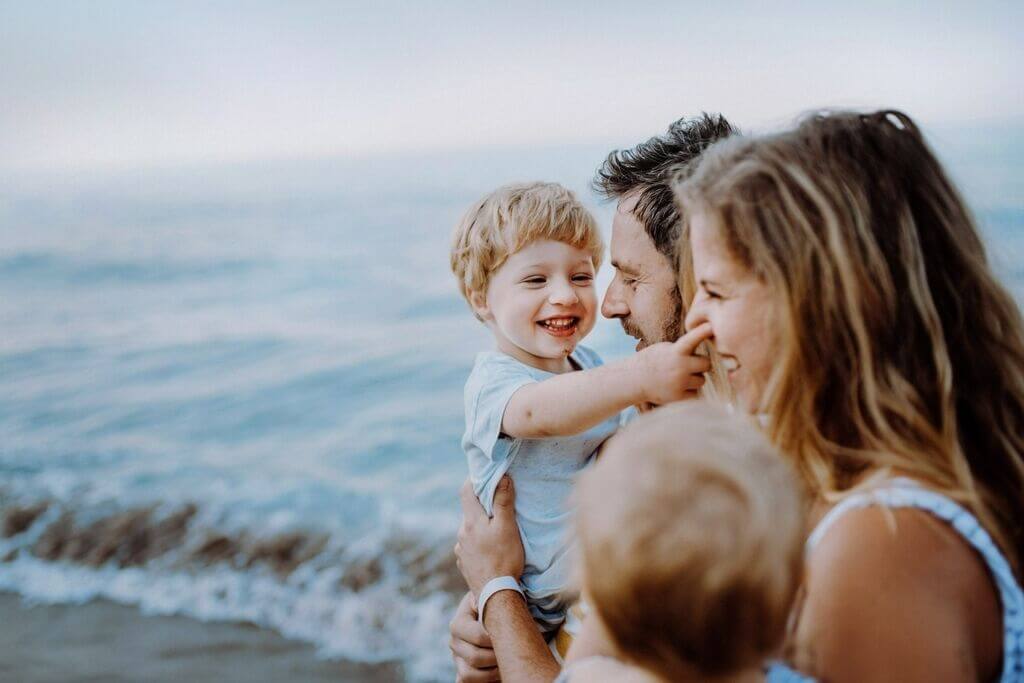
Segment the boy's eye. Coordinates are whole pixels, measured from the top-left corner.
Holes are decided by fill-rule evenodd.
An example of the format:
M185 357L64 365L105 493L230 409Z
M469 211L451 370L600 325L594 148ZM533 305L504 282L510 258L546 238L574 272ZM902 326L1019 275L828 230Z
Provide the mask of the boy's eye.
M539 276L533 276L523 280L523 283L528 284L543 284L546 282L546 278Z
M593 280L593 276L586 274L578 274L573 277L573 281L577 283L585 284L590 282Z

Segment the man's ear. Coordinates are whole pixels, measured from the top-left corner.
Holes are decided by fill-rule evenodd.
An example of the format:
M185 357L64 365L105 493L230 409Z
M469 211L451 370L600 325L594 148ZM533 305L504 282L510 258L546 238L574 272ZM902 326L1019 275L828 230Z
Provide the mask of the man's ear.
M492 316L486 301L486 294L479 292L471 292L469 298L470 304L475 314L482 320L486 322L490 320Z

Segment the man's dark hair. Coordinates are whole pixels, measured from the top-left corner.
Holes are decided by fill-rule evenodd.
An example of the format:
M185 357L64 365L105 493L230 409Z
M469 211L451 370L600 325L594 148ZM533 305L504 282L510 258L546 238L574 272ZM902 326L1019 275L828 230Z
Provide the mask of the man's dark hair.
M651 138L628 150L616 150L610 153L598 171L593 183L594 189L606 199L621 199L624 195L640 189L639 198L633 213L642 224L657 249L677 265L677 243L679 236L679 217L669 184L674 170L697 159L710 144L739 132L722 115L702 113L700 117L680 119L671 124L665 134Z

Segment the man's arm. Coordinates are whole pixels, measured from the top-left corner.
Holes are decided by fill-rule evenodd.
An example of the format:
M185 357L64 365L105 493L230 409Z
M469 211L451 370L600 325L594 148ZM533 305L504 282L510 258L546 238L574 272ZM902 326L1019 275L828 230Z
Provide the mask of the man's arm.
M484 625L490 635L498 663L501 679L504 683L549 682L556 678L560 669L532 618L522 597L513 591L500 591L487 602L484 618Z
M697 346L711 336L711 326L704 323L673 343L656 344L628 358L585 371L567 373L536 383L526 385L515 392L505 407L500 431L514 438L530 439L572 435L585 431L630 406L645 403L662 404L693 397L704 382L703 374L710 369L710 362L706 357L693 355Z
M460 492L463 520L455 550L458 567L466 580L474 602L479 596L482 588L491 579L501 576L521 577L525 557L514 512L514 490L511 478L504 476L495 493L492 518L488 517L473 493L471 484L467 481ZM502 681L549 681L557 675L559 668L533 620L521 595L513 591L505 590L494 594L485 605L484 625L495 653ZM486 680L488 674L465 661L466 679ZM453 647L457 666L460 657L455 651L471 652L460 643ZM453 621L453 637L457 634ZM462 610L455 619L460 621ZM464 630L460 622L458 632Z

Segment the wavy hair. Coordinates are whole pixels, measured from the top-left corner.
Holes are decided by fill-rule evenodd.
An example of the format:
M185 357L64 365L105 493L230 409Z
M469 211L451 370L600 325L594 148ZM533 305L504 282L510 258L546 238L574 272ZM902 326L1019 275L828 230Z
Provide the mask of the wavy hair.
M633 192L638 192L638 198L632 213L643 225L655 248L677 266L680 227L679 216L671 187L673 171L683 164L692 163L712 143L739 132L722 114L704 114L691 118L681 118L671 124L664 134L650 138L630 149L610 152L598 170L592 184L593 189L605 198L618 200Z
M683 171L673 186L685 217L702 210L717 222L731 253L774 291L782 342L780 361L761 400L771 438L792 459L812 490L832 499L853 488L867 474L894 472L922 480L969 506L1003 549L1019 577L1024 547L1024 326L1017 304L993 274L972 216L912 119L897 110L867 114L841 112L812 114L791 131L756 139L731 138L710 148L696 168Z

